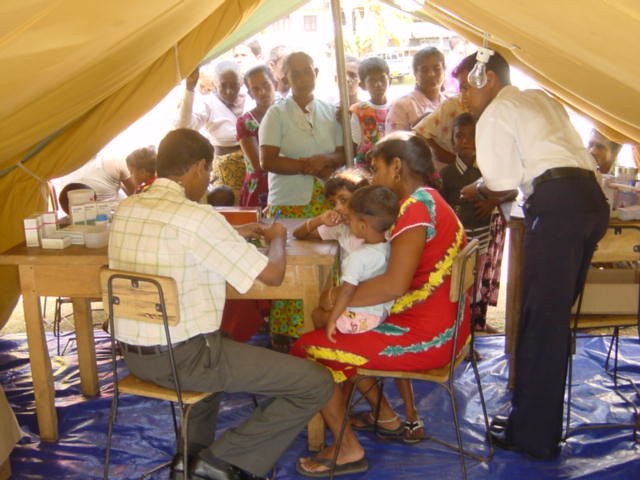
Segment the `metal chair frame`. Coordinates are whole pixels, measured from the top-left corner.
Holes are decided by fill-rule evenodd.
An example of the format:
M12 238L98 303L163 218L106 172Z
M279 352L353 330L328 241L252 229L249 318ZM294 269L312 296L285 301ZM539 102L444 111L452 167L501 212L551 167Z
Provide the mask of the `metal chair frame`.
M114 395L111 403L103 478L108 480L110 457L110 452L113 429L113 425L116 417L119 395L117 365L116 355L117 351L115 336L115 325L113 311L113 305L120 302L119 298L113 295L113 280L122 279L131 281L134 288L141 282L147 282L156 287L159 301L156 305L156 311L161 314L166 338L177 401L180 411L181 423L180 434L176 421L174 404L170 402L172 410L172 418L177 441L183 440L183 462L185 475L184 479L188 478L188 466L187 435L188 419L192 404L185 404L178 374L175 363L173 347L171 340L170 331L163 288L156 279L121 272L110 274L107 284L107 291L112 361L112 369L114 381ZM144 473L141 477L142 480L147 476L170 465L171 460Z
M465 455L480 461L490 461L493 457L494 449L488 434L488 456L482 456L464 449L459 421L457 403L455 398L454 377L455 369L468 353L472 366L479 393L483 413L486 432L489 433L489 421L477 363L473 350L474 333L471 328L470 340L456 356L455 348L452 348L450 363L446 366L446 374L441 381L425 378L441 369L413 372L400 372L372 370L357 368L357 377L349 399L348 406L336 444L333 462L334 467L330 473L330 479L334 478L334 471L345 428L351 414L352 408L362 401L366 392L363 392L358 400L354 402L354 396L360 382L366 378L376 378L380 393L377 401L374 415L376 429L385 378L399 378L422 381L429 381L442 387L448 392L451 404L457 442L457 446L446 441L430 436L428 439L460 453L460 462L463 478L467 479L467 470L464 457ZM457 300L457 311L452 345L457 345L459 327L463 321L465 300L469 289L473 289L471 299L475 299L476 279L477 272L476 265L478 246L478 241L473 239L459 254L454 261L454 269L457 264L459 274L457 279L452 277L451 291ZM470 283L467 276L467 269L470 265L473 270Z
M634 411L635 423L615 423L584 425L571 428L571 409L573 366L573 356L576 352L577 333L580 328L579 321L584 293L584 285L577 300L576 312L573 317L567 381L567 400L565 433L562 440L566 440L574 432L595 429L626 428L632 428L632 436L634 443L640 443L638 432L640 428L640 408L619 389L619 380L627 382L640 399L640 390L631 378L618 374L619 334L619 328L628 325L612 324L601 325L614 328L608 349L604 367L607 374L613 379L614 392ZM623 229L631 229L640 230L640 227L630 225L612 226L616 235L621 233ZM638 335L640 340L640 283L638 289L638 306L636 316ZM640 252L640 245L636 245L632 248L635 253ZM613 369L610 368L610 363L613 351Z

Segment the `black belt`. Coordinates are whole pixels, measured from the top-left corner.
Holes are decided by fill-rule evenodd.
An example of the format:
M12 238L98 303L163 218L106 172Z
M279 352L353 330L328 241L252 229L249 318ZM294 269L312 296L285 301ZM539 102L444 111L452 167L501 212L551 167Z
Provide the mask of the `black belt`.
M555 167L547 170L543 173L533 179L532 184L534 188L540 184L555 179L567 177L591 177L595 178L594 171L581 168L573 167Z
M169 351L169 347L166 345L161 345L145 346L128 344L123 342L118 342L121 348L125 352L130 353L134 353L140 355L156 355L166 353ZM178 347L200 336L199 335L186 340L172 344L174 350Z

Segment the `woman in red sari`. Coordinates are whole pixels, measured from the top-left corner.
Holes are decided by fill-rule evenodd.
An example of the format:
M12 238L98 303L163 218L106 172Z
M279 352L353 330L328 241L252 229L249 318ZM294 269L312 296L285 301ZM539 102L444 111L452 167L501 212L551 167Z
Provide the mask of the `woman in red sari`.
M293 354L320 362L330 369L337 384L354 376L356 367L376 369L413 371L440 367L449 363L453 339L453 326L456 315L456 303L449 300L450 277L453 260L467 243L464 230L454 212L436 190L428 186L434 172L430 151L425 139L408 132L395 132L376 144L371 152L375 183L392 188L401 200L400 213L390 233L391 253L386 273L359 284L351 306L363 306L394 301L390 314L385 321L373 330L358 334L336 334L333 344L322 329L303 335L293 347ZM348 425L337 461L336 473L350 473L366 469L364 450ZM344 413L345 403L341 388L336 388L333 398L320 412L336 439ZM331 444L314 457L301 459L297 467L299 474L313 476L330 469L334 448ZM388 431L401 429L401 421L383 396L378 425ZM457 352L464 344L469 334L469 314L468 307L458 337ZM366 396L373 407L378 392L374 389Z

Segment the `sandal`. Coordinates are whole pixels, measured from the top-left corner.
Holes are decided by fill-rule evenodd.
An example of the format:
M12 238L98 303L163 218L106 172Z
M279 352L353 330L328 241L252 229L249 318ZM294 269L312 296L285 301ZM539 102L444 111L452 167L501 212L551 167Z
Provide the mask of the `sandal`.
M412 444L417 443L425 439L424 423L422 419L419 419L413 422L405 421L403 428L404 428L403 442L408 444Z
M396 415L392 419L374 421L371 412L362 412L351 416L352 420L356 420L362 423L362 425L351 424L353 430L372 432L376 433L378 437L384 439L403 438L405 427L402 423L395 429L390 429L381 425L392 423L400 418Z
M336 465L332 460L318 457L313 457L311 460L328 468L327 470L313 471L305 469L299 461L296 465L296 469L297 473L305 477L320 478L329 477L332 471L335 476L351 474L365 472L368 468L368 463L366 457L356 461Z

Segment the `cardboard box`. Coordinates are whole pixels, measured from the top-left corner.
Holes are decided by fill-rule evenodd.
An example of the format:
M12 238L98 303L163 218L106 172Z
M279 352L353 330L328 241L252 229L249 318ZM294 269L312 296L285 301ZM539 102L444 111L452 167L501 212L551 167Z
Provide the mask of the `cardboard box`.
M638 310L639 288L639 271L633 268L621 268L601 269L591 268L588 273L586 281L581 309L581 314L616 315L635 315ZM571 311L575 312L577 301Z
M41 218L42 237L46 237L56 233L57 227L57 217L56 212L41 212L39 214Z
M213 207L218 213L222 214L231 225L240 225L250 223L259 222L261 219L261 209L258 207Z
M41 227L41 218L39 214L35 214L28 217L23 220L25 237L26 247L40 247Z

